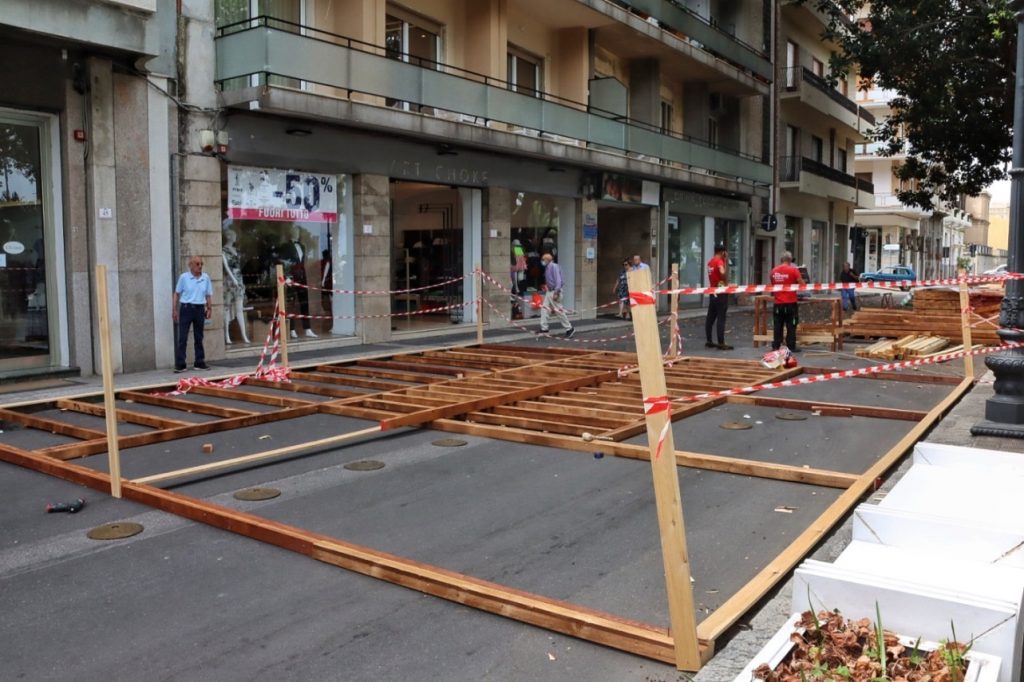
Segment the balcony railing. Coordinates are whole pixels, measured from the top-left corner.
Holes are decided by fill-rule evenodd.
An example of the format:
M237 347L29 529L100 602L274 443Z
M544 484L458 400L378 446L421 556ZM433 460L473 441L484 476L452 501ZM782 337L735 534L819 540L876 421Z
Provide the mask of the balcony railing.
M855 177L856 181L856 186L859 191L863 191L874 195L874 187L873 182L865 179Z
M698 42L701 48L727 61L770 81L773 77L771 64L764 50L755 47L744 42L723 28L722 24L713 19L706 19L677 0L614 0L619 4L629 7L654 18L667 26L679 31L693 41Z
M546 93L518 93L511 90L507 82L464 69L422 59L413 64L402 60L410 57L376 45L262 15L218 29L216 78L224 90L248 87L253 75L272 76L339 89L347 93L359 93L417 105L424 114L436 111L451 112L483 122L495 121L545 134L582 141L588 144L708 170L722 175L770 184L771 168L758 157L716 146L680 133L662 132L658 127Z
M835 168L830 167L825 164L806 157L789 156L780 158L781 169L780 182L794 182L799 181L801 172L807 172L852 188L858 188L858 182L855 177Z

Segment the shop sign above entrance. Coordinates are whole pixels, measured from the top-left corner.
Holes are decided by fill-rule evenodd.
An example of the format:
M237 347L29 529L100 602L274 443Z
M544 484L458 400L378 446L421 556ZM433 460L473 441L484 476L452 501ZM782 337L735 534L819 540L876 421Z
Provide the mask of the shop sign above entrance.
M241 220L294 221L326 223L337 221L337 192L335 176L250 167L230 166L228 170L228 217Z
M659 205L660 187L659 183L614 173L602 173L600 177L600 199L606 200L653 205Z

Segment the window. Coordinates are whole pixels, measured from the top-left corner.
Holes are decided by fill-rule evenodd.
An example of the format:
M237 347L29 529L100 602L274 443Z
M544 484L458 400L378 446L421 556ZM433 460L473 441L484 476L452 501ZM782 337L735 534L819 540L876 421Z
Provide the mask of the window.
M799 49L796 43L787 40L786 47L786 89L794 89L799 81L799 75L797 72L799 68Z
M837 159L836 168L844 173L847 172L847 151L844 149L837 149Z
M662 99L660 107L660 128L663 133L672 133L673 109L672 103Z
M542 83L542 59L510 46L507 58L507 72L508 86L510 90L539 98L543 90Z
M393 59L417 65L425 68L437 70L441 59L441 26L431 21L400 9L389 6L386 18L385 41L386 56ZM418 106L388 98L385 104L399 108L419 110Z
M839 79L839 91L844 97L848 97L848 81L845 76Z
M823 162L824 155L823 154L824 146L823 139L816 136L812 136L812 156L813 160L819 163Z
M708 125L708 144L713 148L718 148L719 130L718 121L714 118L709 118Z
M812 58L811 62L811 69L815 76L822 78L824 77L824 63L816 58Z

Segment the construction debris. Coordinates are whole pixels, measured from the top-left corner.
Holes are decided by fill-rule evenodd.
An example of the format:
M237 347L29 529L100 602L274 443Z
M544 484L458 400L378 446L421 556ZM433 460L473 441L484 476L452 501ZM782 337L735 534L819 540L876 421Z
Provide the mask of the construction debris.
M914 291L912 310L862 308L844 323L843 329L849 336L901 338L909 335L945 337L952 342L962 342L962 321L958 290L947 288L922 288ZM987 289L972 289L969 294L972 341L987 345L999 345L1001 341L996 333L999 324L993 318L998 315L1002 291Z

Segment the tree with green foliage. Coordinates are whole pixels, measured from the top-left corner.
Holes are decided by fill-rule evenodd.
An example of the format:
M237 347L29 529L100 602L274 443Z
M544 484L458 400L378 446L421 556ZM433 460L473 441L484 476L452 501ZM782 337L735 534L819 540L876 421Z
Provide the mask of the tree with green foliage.
M898 193L902 203L931 209L934 198L953 202L960 195L975 196L994 181L1005 178L1012 140L1013 101L1015 66L1016 20L1006 0L806 0L829 18L823 37L840 46L831 61L831 73L843 73L856 64L865 82L873 82L875 87L895 91L895 98L889 102L893 114L873 128L872 139L884 143L883 155L907 154L895 174L911 189Z

